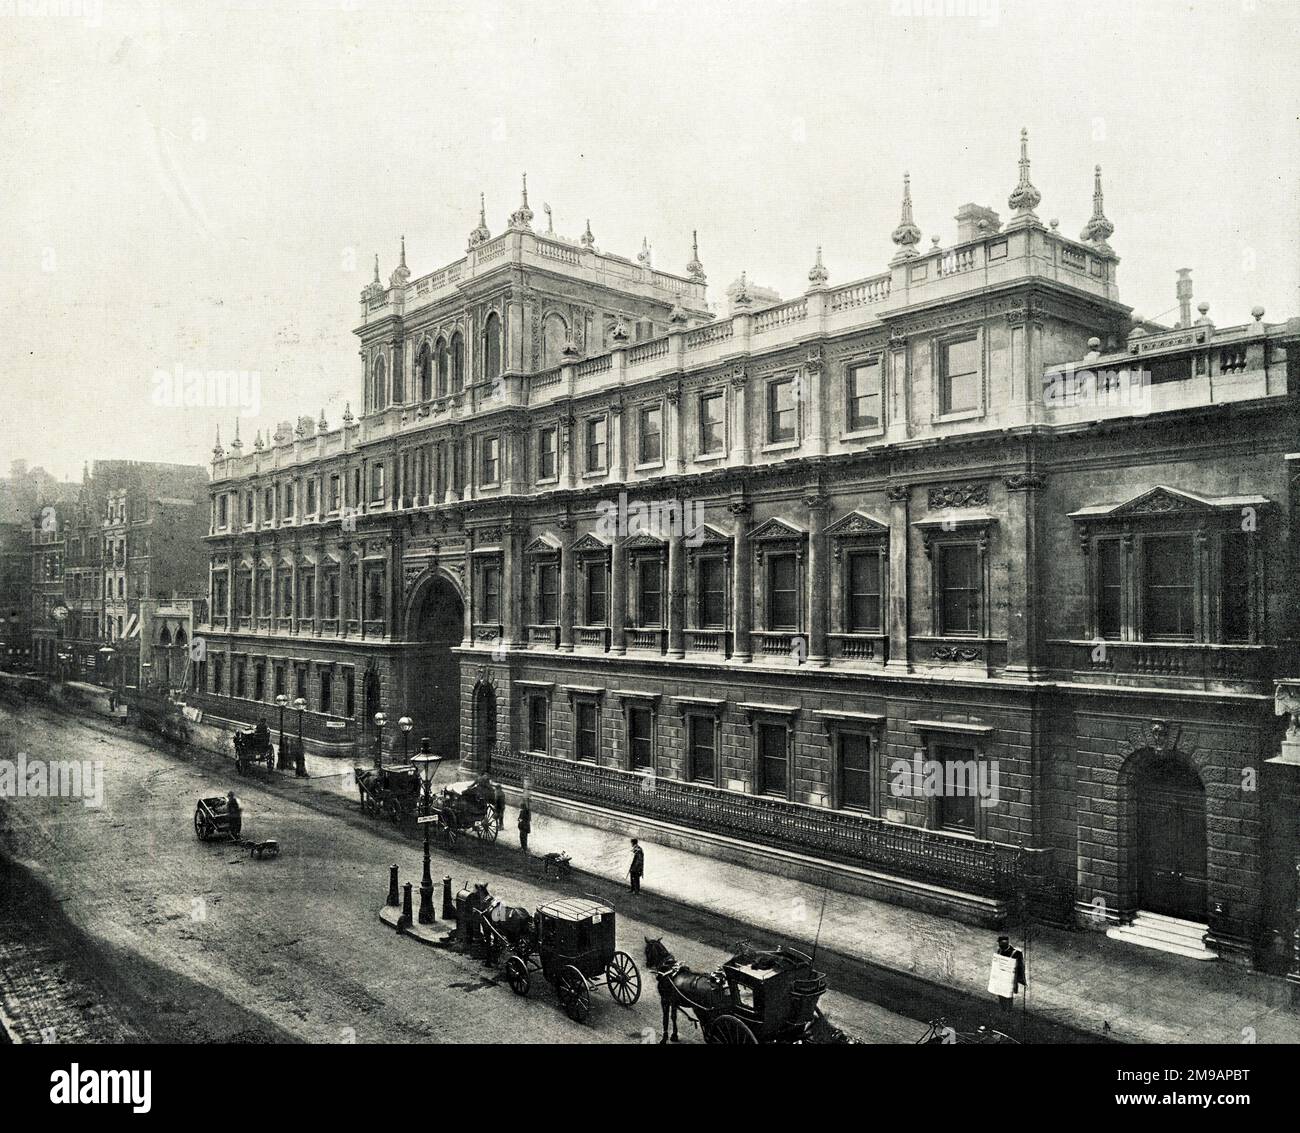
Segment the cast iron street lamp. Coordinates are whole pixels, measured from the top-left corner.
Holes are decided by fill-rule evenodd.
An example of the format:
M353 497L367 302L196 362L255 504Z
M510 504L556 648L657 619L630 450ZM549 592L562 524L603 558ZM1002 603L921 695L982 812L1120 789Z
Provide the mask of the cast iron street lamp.
M278 770L286 770L288 765L287 754L285 750L284 723L284 713L289 699L282 692L275 697L275 702L279 708L279 753Z
M382 750L383 734L383 730L387 722L387 714L381 711L374 714L374 721L377 731L377 738L375 758L375 769L382 769L383 763L383 754Z
M423 875L420 887L420 902L418 920L422 925L436 922L433 907L433 885L430 868L430 845L431 787L441 756L421 753L410 761L417 766L423 786L423 794L421 822L424 828L424 838ZM404 721L409 731L409 721L404 717Z
M403 763L409 762L408 753L408 746L409 734L413 727L413 720L408 716L402 716L398 722L403 734Z
M293 702L293 706L298 714L298 748L299 758L303 758L304 749L303 746L303 721L307 703L304 698L298 697Z

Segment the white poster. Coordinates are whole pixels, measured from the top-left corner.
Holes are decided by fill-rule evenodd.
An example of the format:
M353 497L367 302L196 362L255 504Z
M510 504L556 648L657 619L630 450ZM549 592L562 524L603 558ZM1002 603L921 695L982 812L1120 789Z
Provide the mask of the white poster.
M1016 978L1016 958L1012 956L1005 956L997 954L992 957L988 989L990 993L1000 997L1013 998L1015 994Z

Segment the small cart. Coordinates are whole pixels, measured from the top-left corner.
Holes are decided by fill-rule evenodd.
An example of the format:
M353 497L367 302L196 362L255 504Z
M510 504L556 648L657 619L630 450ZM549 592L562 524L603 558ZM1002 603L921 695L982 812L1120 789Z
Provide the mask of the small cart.
M555 989L561 1007L575 1022L584 1022L590 1013L590 989L604 983L614 1001L629 1008L640 998L641 982L639 970L630 956L616 948L616 913L610 906L591 898L564 898L539 907L528 934L506 941L504 969L513 992L524 997L530 990L532 974L539 972Z
M258 858L277 857L280 851L278 840L272 839L249 841L231 830L226 798L219 796L198 799L194 816L194 826L196 835L201 842L224 841L247 847L251 855Z

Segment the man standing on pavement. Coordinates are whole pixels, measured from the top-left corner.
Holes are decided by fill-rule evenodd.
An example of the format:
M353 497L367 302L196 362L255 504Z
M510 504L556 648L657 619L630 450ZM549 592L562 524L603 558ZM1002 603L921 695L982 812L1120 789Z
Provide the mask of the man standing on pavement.
M492 783L492 796L493 806L496 813L498 828L504 825L505 821L505 811L506 805L505 794L502 785L498 782Z
M525 795L520 805L517 823L521 848L524 853L528 854L528 839L531 828L531 813L528 799Z
M629 869L630 889L632 893L639 893L641 878L644 873L644 852L636 838L631 838L632 852L632 861Z
M1004 957L1010 957L1014 959L1014 977L1011 983L1011 996L998 995L999 1002L1003 1011L1008 1013L1012 1011L1014 1004L1014 998L1019 989L1027 987L1024 959L1023 952L1010 944L1009 937L1005 935L998 937L996 955Z

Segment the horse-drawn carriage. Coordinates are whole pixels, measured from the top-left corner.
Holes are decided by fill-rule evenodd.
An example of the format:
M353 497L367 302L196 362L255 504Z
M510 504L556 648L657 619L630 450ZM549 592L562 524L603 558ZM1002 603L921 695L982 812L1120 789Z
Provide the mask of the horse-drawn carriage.
M267 771L275 770L275 755L269 732L256 730L248 732L235 732L233 738L237 771L241 774L246 774L252 766L264 763Z
M513 992L523 997L529 993L533 975L539 973L554 987L561 1007L575 1022L584 1022L590 1013L592 988L604 984L614 1001L628 1008L640 998L641 977L633 958L616 948L616 912L609 906L590 898L564 898L539 907L534 915L522 908L508 908L499 904L478 913L488 947L490 960L502 967Z
M422 811L422 783L416 767L411 764L373 768L355 768L355 776L363 812L385 816L397 826L413 824ZM432 798L430 813L436 817L436 828L449 846L461 835L472 833L489 843L495 841L499 827L499 818L489 793L476 784L462 791L445 788Z
M670 1020L672 1041L677 1041L677 1018L679 1011L701 1027L705 1043L726 1044L787 1043L842 1043L852 1041L825 1019L817 1003L828 987L824 975L813 967L812 958L792 948L754 949L744 945L713 974L696 973L678 962L660 939L645 939L645 962L656 974L663 1013L663 1042L668 1042Z

